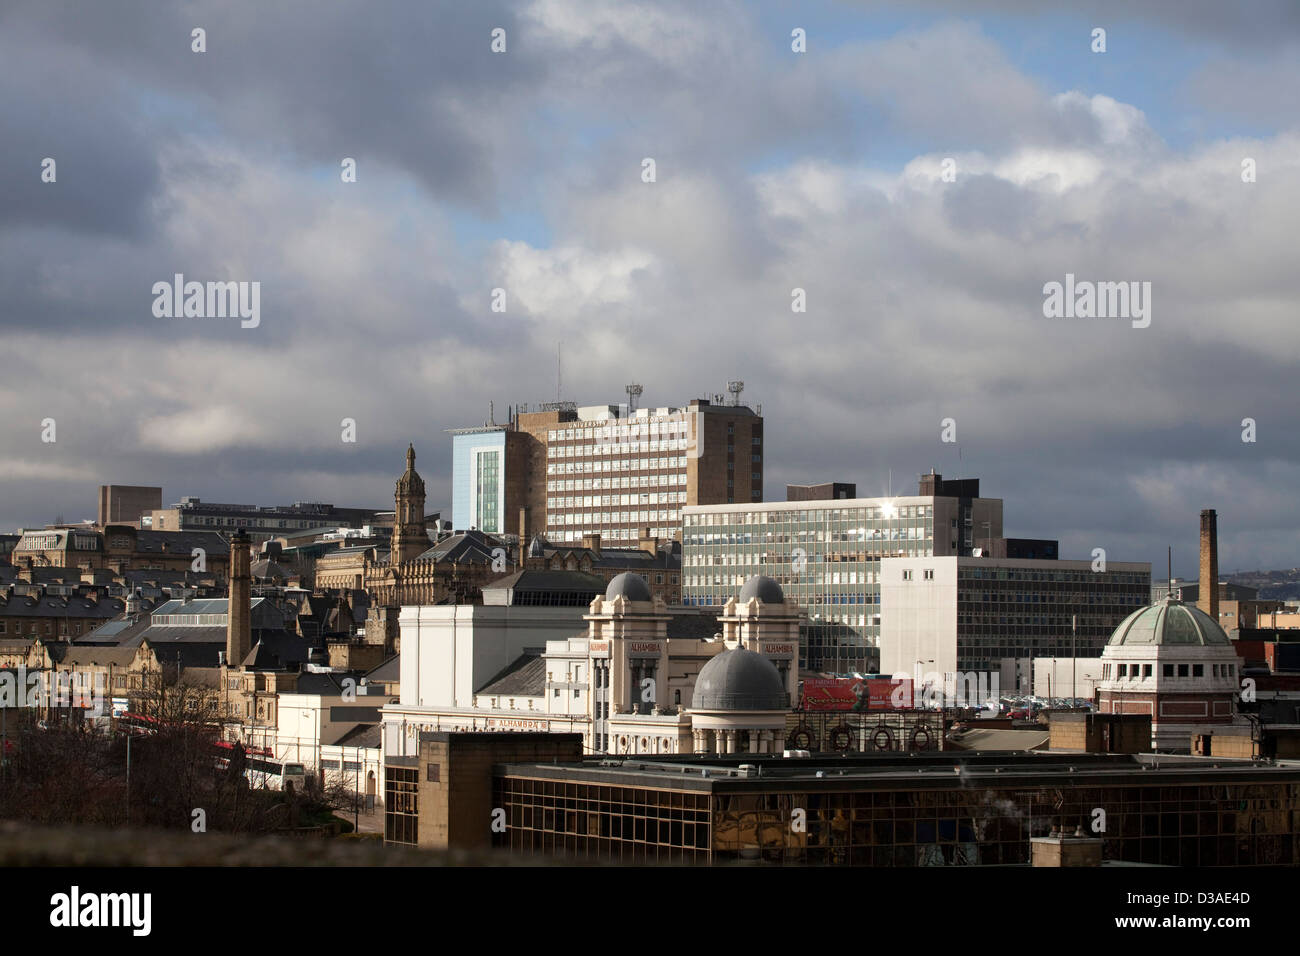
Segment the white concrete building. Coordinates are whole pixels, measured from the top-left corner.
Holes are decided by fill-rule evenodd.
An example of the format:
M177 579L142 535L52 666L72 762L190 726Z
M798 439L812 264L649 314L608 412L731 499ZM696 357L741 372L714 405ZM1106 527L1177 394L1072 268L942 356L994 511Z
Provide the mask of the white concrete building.
M1002 660L1009 658L1097 658L1115 626L1128 614L1145 604L1150 584L1150 564L1109 562L1099 571L1091 561L1047 560L941 556L882 558L880 562L881 625L880 648L882 674L938 674L946 684L956 672L1001 675Z
M703 721L733 734L732 746L760 746L760 736L748 737L750 730L770 731L761 741L766 748L784 749L784 716L797 694L798 634L802 611L785 603L781 590L772 579L756 578L724 607L721 618L697 609L668 608L636 573L616 576L586 608L499 605L478 607L435 606L402 608L401 701L383 708L384 756L415 754L421 731L472 730L580 732L590 753L689 753L706 744L692 732L691 704L697 678L719 653L742 646L769 669L783 703L757 721L739 722L713 712ZM726 747L723 734L709 734L707 748Z

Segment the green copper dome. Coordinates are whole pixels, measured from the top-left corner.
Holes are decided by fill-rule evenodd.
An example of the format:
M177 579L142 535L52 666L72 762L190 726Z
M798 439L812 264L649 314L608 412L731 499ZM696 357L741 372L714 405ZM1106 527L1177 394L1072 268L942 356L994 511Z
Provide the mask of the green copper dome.
M1183 646L1208 645L1231 646L1230 638L1218 623L1194 605L1172 600L1166 600L1133 612L1116 628L1108 642L1108 646L1131 645L1170 646Z

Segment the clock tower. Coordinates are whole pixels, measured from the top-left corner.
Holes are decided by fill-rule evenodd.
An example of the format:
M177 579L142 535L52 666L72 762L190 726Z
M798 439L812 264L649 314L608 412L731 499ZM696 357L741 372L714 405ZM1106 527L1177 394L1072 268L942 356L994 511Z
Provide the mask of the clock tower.
M406 470L396 483L394 524L391 544L390 565L400 565L414 559L429 549L430 543L425 524L425 484L415 469L415 455L412 444L406 454Z

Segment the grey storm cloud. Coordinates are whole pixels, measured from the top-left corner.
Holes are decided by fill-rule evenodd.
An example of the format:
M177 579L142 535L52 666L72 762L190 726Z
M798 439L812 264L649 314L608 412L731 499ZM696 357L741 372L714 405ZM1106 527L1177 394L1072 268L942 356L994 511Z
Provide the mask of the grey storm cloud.
M1282 491L1300 480L1294 307L1300 288L1289 249L1300 193L1294 124L1243 141L1210 135L1188 149L1170 149L1137 103L1089 80L1061 90L1023 72L972 17L1029 14L1026 3L922 4L962 18L791 57L746 4L531 3L7 4L0 12L0 69L13 95L0 102L0 345L11 358L0 384L0 527L90 516L97 483L162 484L165 495L267 503L308 499L379 508L388 502L406 443L414 441L433 506L449 504L450 428L504 417L506 404L553 399L560 351L564 396L586 404L617 400L626 381L644 381L647 404L677 404L741 378L767 418L767 497L788 481L852 480L867 494L909 490L922 470L982 477L986 493L1006 498L1009 533L1060 538L1069 557L1103 545L1114 560L1160 560L1167 542L1190 557L1198 509L1219 507L1226 566L1296 563L1295 507ZM1291 75L1279 36L1295 25L1290 6L1260 4L1247 19L1201 4L1099 4L1087 11L1206 43L1260 86ZM188 278L262 281L262 325L154 318L149 288L181 271ZM1153 326L1137 331L1122 321L1044 319L1042 285L1065 276L1152 282ZM1232 95L1194 80L1187 93L1209 109L1232 111ZM902 164L862 158L875 141L912 143ZM1268 103L1242 112L1273 122L1292 114ZM1239 181L1242 156L1259 159L1259 183ZM39 182L39 160L58 158L58 184ZM939 442L941 418L957 419L959 445ZM1241 418L1259 420L1259 443L1239 441ZM343 156L358 159L358 183L339 183ZM490 30L507 29L509 53L489 53ZM40 443L39 421L58 420L58 443ZM192 27L207 29L208 53L190 52ZM341 419L357 420L358 444L340 442ZM656 158L658 182L640 181L642 158ZM794 287L807 291L808 313L789 311ZM488 308L496 287L508 292L506 313ZM942 159L956 160L956 182L942 182Z

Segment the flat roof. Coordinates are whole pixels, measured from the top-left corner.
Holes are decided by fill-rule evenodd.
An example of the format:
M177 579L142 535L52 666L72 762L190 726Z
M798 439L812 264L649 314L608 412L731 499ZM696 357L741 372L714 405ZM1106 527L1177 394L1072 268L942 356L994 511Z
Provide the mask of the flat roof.
M801 758L772 755L680 755L669 757L594 757L571 763L499 763L498 770L508 776L659 789L718 792L805 789L844 791L940 790L1068 787L1282 783L1300 783L1300 763L1269 764L1242 758L1197 757L1153 754L1130 755L1048 751L947 751L898 754L887 753ZM742 776L742 764L758 769Z

